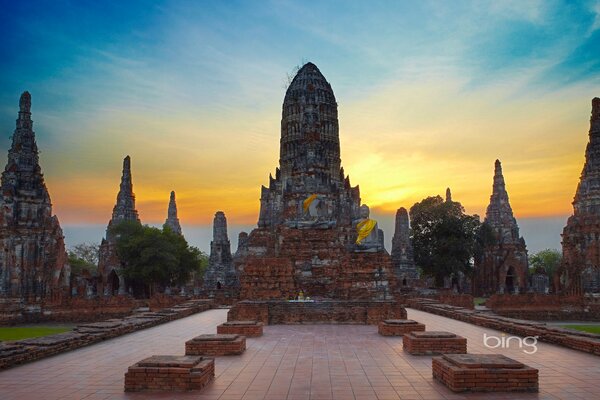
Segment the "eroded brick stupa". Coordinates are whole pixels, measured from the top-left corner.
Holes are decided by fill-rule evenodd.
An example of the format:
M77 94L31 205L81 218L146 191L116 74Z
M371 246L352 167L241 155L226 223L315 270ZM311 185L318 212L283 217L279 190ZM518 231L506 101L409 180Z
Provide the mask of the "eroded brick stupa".
M395 232L392 241L392 247L391 256L395 274L399 282L400 287L405 288L413 287L416 282L419 278L419 274L414 259L414 252L410 233L409 216L407 210L403 207L397 210L395 221Z
M560 288L564 291L575 293L588 292L600 293L600 98L593 98L592 103L592 113L590 121L589 140L585 153L585 162L573 202L574 213L568 220L562 235L563 261L555 278L555 286Z
M111 295L127 293L124 277L122 273L122 264L117 255L116 242L116 238L111 231L111 227L118 225L121 221L131 221L141 223L135 205L135 196L133 192L133 188L131 170L131 160L129 156L126 156L123 161L123 167L120 188L110 221L109 221L106 232L106 237L102 240L99 252L99 272L102 278L98 289L98 294Z
M477 295L490 295L496 293L524 293L528 287L528 261L525 240L519 235L519 228L510 204L500 161L496 159L492 193L484 221L491 229L494 238L493 242L485 246L481 258L476 261L473 283L473 292Z
M50 198L39 163L39 155L31 115L31 95L25 91L20 98L18 118L8 154L8 162L2 175L1 182L0 242L2 247L0 253L0 297L20 298L29 301L36 301L56 293L65 293L69 286L70 272L65 249L64 236L57 217L52 214L52 206Z
M234 266L230 242L227 230L227 221L224 212L217 211L214 218L213 227L213 239L211 242L211 247L208 266L204 276L204 289L209 290L220 290L224 289L237 291L239 287L238 275Z
M171 191L170 195L170 199L168 207L168 215L164 225L170 229L175 233L182 235L182 231L179 220L178 215L175 195L175 191Z
M269 187L262 186L258 227L249 234L247 242L247 253L239 263L242 299L278 299L294 297L301 291L307 296L337 299L381 299L391 296L395 286L391 259L383 247L383 236L375 221L369 218L369 207L361 205L358 185L353 188L341 165L337 102L331 87L316 65L308 62L300 69L288 88L284 99L282 111L279 167L269 180Z

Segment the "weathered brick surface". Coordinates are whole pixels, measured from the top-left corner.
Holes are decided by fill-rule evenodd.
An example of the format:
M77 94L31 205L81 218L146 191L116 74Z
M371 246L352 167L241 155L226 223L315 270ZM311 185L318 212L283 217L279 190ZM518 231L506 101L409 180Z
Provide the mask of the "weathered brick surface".
M521 336L537 336L540 341L561 345L570 348L583 351L591 354L600 355L600 335L590 333L573 331L546 325L545 323L504 317L486 312L481 312L474 310L469 310L459 307L441 304L431 299L412 299L408 301L409 306L420 310L474 324L480 326L502 331Z
M217 326L217 334L235 334L242 335L248 337L257 337L262 336L263 332L263 323L261 322L248 320L244 321L229 321Z
M370 324L374 325L385 319L406 319L406 311L402 304L392 301L356 301L334 300L320 300L312 302L293 302L272 300L264 301L240 301L229 310L228 317L229 321L250 319L260 321L265 324L300 324L323 323Z
M82 324L78 325L73 331L39 338L26 339L20 341L0 343L0 369L8 368L13 366L75 349L104 340L164 323L210 309L212 305L212 301L200 300L194 300L173 307L155 312L141 312L122 318L111 319L106 321Z
M157 355L145 359L129 367L125 375L125 381L124 383L125 391L182 391L197 390L201 389L214 379L214 359L198 356L155 356Z
M451 354L432 358L432 369L433 377L441 382L454 392L463 392L467 391L478 392L538 392L538 370L501 355L477 354L462 355L458 354Z
M467 339L449 332L434 331L424 332L414 331L403 335L403 349L413 355L451 354L463 354L467 352Z
M417 322L413 320L397 320L387 319L389 320L380 321L378 327L378 331L380 335L385 336L401 336L407 333L415 331L425 331L425 325Z
M245 336L234 334L208 334L204 335L200 335L190 340L185 343L185 355L202 355L213 356L236 355L242 354L246 349L246 340Z

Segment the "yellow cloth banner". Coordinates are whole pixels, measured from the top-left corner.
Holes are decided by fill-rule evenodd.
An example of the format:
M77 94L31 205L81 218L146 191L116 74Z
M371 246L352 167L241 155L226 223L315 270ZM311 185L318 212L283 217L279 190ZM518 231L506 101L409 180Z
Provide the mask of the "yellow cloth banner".
M358 238L357 236L356 244L360 244L366 237L368 237L376 225L376 221L372 219L367 219L362 221L357 224L356 229L358 233Z
M304 212L307 212L310 205L317 197L317 194L313 194L303 201L303 206Z

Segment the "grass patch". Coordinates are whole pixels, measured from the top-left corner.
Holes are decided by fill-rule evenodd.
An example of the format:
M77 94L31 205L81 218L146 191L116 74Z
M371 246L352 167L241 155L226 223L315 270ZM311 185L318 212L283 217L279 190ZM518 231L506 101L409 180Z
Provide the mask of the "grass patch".
M36 327L0 327L0 341L10 341L31 338L46 336L59 333L66 332L72 329L68 327L56 327L38 326Z
M574 330L586 332L591 333L600 334L600 325L561 325L562 328L572 329Z
M487 298L480 297L476 297L475 299L474 297L474 305L477 306L483 305L487 299Z

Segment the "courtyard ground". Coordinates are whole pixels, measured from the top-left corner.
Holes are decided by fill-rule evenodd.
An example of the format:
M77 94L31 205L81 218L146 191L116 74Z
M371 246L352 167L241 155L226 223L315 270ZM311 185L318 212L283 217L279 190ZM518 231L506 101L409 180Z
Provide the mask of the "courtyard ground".
M226 320L227 310L212 310L49 358L0 372L0 399L195 399L199 400L306 399L379 399L581 399L600 399L600 357L540 342L536 354L526 354L515 345L503 350L490 350L483 345L483 334L499 336L500 332L410 309L407 317L427 324L427 330L446 330L468 337L468 348L470 353L487 353L500 352L540 370L540 393L500 394L455 394L431 378L431 356L412 356L402 351L402 339L379 336L375 326L341 325L266 326L262 337L247 339L248 349L243 355L216 358L216 380L200 393L123 393L123 376L128 366L152 354L184 354L184 341L202 333L216 333L216 325Z

